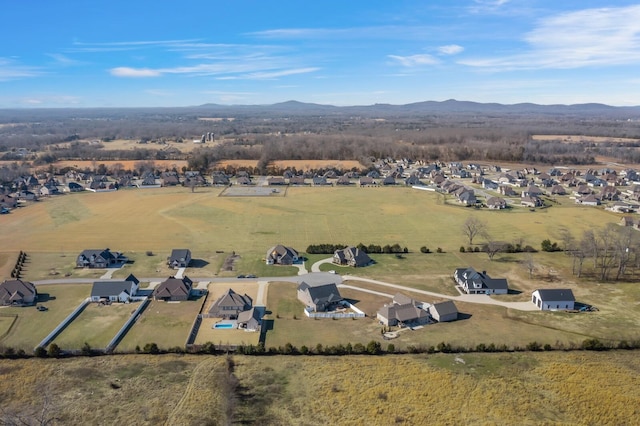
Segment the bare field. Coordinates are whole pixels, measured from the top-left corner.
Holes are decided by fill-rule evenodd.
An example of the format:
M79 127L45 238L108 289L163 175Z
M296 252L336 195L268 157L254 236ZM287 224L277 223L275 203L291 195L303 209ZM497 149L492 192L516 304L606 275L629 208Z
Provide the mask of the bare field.
M598 144L601 143L636 143L640 142L640 139L632 138L611 137L576 135L533 135L530 137L534 140L549 141L560 141L566 143L581 143L586 142Z
M325 168L334 168L346 170L350 170L354 168L361 171L364 168L360 162L352 160L279 160L277 161L273 161L271 164L281 169L290 168L295 168L298 170L307 170ZM226 160L218 163L218 166L223 168L228 166L253 168L257 166L258 162L257 160Z
M100 161L78 160L64 160L53 163L54 167L60 168L71 167L83 170L84 169L93 170L101 164L104 164L108 169L112 169L115 167L121 167L125 170L134 170L137 164L145 161L140 160L111 160ZM161 169L175 169L180 170L188 165L186 160L149 160L157 167ZM50 167L47 166L42 168L44 169Z
M634 424L640 392L640 359L635 352L610 351L605 353L582 352L466 354L326 357L306 356L232 357L233 375L237 380L238 387L229 387L226 357L165 355L159 356L135 355L57 360L0 360L0 392L5 416L31 408L41 413L43 398L51 403L44 411L45 416L70 425L99 424L107 418L113 423L146 425L165 424L203 424L220 425L236 423L270 425L305 425L328 424L355 425L426 424L436 419L438 424L564 424L581 425L604 424Z

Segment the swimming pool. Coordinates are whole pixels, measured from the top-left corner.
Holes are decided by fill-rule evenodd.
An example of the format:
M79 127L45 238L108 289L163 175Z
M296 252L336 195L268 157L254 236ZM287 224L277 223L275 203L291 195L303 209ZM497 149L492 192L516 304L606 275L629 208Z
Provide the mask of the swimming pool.
M228 323L216 323L218 324L214 324L214 328L219 329L230 329L234 327L234 324Z

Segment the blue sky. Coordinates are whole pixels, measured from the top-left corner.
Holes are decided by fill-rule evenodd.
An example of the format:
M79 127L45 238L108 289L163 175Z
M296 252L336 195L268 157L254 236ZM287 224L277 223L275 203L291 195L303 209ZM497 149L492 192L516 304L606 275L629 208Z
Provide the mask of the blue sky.
M291 100L338 105L401 104L430 100L456 99L482 102L560 104L599 102L614 105L640 105L640 2L575 0L374 0L362 1L196 0L168 1L108 0L5 1L0 10L0 107L99 107L184 106L208 103L231 104L267 104Z

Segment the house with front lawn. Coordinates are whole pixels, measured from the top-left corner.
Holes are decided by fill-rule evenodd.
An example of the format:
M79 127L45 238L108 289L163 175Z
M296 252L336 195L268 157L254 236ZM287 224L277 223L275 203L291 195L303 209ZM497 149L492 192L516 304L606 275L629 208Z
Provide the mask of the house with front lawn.
M267 252L265 257L265 261L267 265L279 264L280 265L291 265L299 261L299 257L298 253L294 248L287 247L280 244L270 248Z
M76 267L81 268L104 268L119 267L128 261L128 258L118 252L113 252L108 248L104 249L92 249L84 250L77 258L76 263Z
M389 326L411 327L425 324L429 322L429 314L426 310L422 308L422 304L403 294L398 293L394 296L391 304L386 304L378 310L376 317L381 324Z
M94 282L92 288L90 296L92 302L118 302L127 303L136 298L139 285L139 280L132 274L122 281L100 281Z
M343 299L339 292L335 283L330 283L317 285L313 285L303 282L297 287L297 298L309 309L314 312L322 312L329 311L336 307Z
M167 258L167 262L168 266L174 269L184 268L188 267L192 259L190 249L173 249L171 255Z
M495 279L487 275L486 271L478 272L473 267L468 268L459 268L454 271L454 280L466 294L508 294L508 284L506 279L502 278Z
M37 299L37 291L35 285L30 282L17 279L6 280L0 284L0 306L28 306L34 304Z
M229 289L214 302L209 310L209 314L214 317L234 320L239 318L239 314L252 308L252 300L247 294L241 295L231 289Z
M456 306L452 300L436 303L435 303L429 307L429 313L433 319L439 322L447 322L454 321L458 319L458 310Z
M350 246L340 250L335 250L333 258L333 263L340 265L345 265L355 267L363 267L368 265L373 262L366 252L354 246Z
M182 278L170 277L158 285L153 291L152 296L154 300L169 301L184 301L188 300L191 294L193 283L187 276Z
M541 310L573 310L575 305L575 298L571 289L538 289L532 293L532 303Z

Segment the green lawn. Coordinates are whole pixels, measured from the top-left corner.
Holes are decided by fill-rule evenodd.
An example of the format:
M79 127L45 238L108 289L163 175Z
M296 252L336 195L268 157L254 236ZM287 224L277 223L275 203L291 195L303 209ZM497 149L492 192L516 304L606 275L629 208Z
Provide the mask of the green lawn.
M153 301L149 304L140 317L133 325L117 347L117 351L133 351L137 345L141 347L148 343L156 343L160 348L165 349L178 346L183 348L192 326L203 302L203 298L199 299L176 303L170 303L159 301Z
M84 284L70 284L68 285L50 285L38 287L39 299L38 304L48 307L47 311L38 311L35 306L27 307L16 307L0 308L0 314L17 315L17 319L9 334L0 340L0 345L21 349L30 352L37 345L90 294L91 286Z
M110 305L101 305L93 303L89 304L86 308L62 333L55 338L53 342L63 349L81 349L86 342L93 348L105 348L111 340L125 323L132 313L138 306L139 302L130 304L114 303Z

